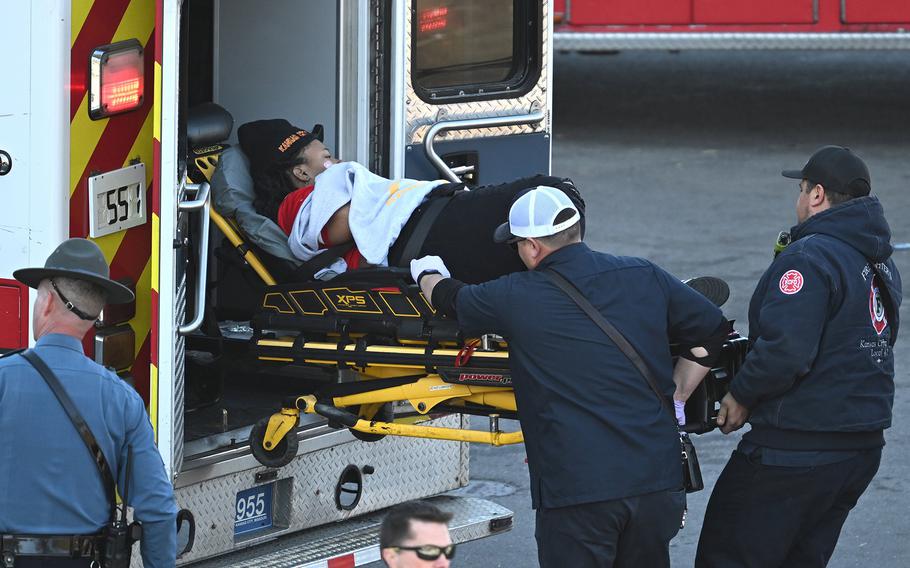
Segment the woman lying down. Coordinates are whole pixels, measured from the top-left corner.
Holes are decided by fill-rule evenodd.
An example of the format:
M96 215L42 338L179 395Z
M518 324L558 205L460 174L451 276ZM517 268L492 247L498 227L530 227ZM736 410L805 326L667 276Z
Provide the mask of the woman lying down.
M508 245L493 243L493 231L506 219L512 202L523 192L540 185L556 187L567 194L582 214L582 231L584 227L584 202L574 184L568 179L540 175L504 184L465 190L464 185L444 181L390 180L377 175L356 162L339 162L323 144L321 124L309 132L294 126L282 118L245 123L237 130L241 148L249 158L257 196L255 206L260 213L276 221L288 236L289 248L298 259L309 261L338 245L353 243L351 247L316 273L317 278L326 279L345 271L368 266L407 266L410 259L428 255L440 255L455 278L467 283L480 283L525 268L514 249Z

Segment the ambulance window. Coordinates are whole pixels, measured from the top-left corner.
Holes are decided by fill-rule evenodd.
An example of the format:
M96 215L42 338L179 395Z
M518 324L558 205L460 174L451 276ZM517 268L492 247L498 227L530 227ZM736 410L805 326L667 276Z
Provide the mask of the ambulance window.
M448 103L458 100L486 99L521 96L533 87L539 75L541 54L541 4L530 0L415 0L412 16L412 84L419 97L427 102Z

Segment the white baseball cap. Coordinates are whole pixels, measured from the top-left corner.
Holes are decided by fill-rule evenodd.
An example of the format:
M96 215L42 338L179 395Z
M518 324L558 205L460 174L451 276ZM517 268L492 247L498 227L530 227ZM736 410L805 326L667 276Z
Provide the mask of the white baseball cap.
M494 233L494 242L501 243L518 238L534 238L550 236L569 228L579 222L581 218L578 210L566 194L560 190L549 186L538 186L522 194L512 205L509 212L509 221L499 226ZM571 216L557 223L556 219L563 213L562 217L571 212Z

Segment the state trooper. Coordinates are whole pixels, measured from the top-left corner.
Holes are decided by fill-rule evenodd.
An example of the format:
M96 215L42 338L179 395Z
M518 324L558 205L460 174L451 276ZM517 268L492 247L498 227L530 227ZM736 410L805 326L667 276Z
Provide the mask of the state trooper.
M142 399L136 391L114 373L84 356L82 342L106 303L124 303L133 300L133 292L109 278L109 270L99 246L88 240L75 238L63 242L48 258L44 267L15 270L14 278L38 291L33 312L34 349L25 353L12 354L0 359L0 533L2 537L0 566L41 567L103 566L99 552L104 541L104 530L111 522L112 502L95 459L50 385L24 355L37 356L56 377L97 442L122 495L127 495L136 520L142 523L141 553L145 568L174 567L176 560L176 505L171 484L154 441L154 434ZM129 484L126 480L128 455L131 459Z

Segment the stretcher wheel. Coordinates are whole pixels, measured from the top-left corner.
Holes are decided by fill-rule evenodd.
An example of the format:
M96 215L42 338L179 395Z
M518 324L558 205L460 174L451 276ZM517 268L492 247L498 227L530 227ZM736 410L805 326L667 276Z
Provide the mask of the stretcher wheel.
M276 468L284 466L291 462L296 455L298 450L299 441L294 430L285 435L272 450L267 450L263 445L266 431L269 421L269 416L261 419L252 427L250 435L250 445L252 453L257 460L263 465Z
M376 421L389 422L393 421L394 417L394 411L391 403L385 403L380 408L372 419ZM356 439L366 442L374 442L382 439L387 435L381 434L376 434L361 432L353 429L349 429ZM352 412L359 415L360 406L359 405L356 409L352 408Z

